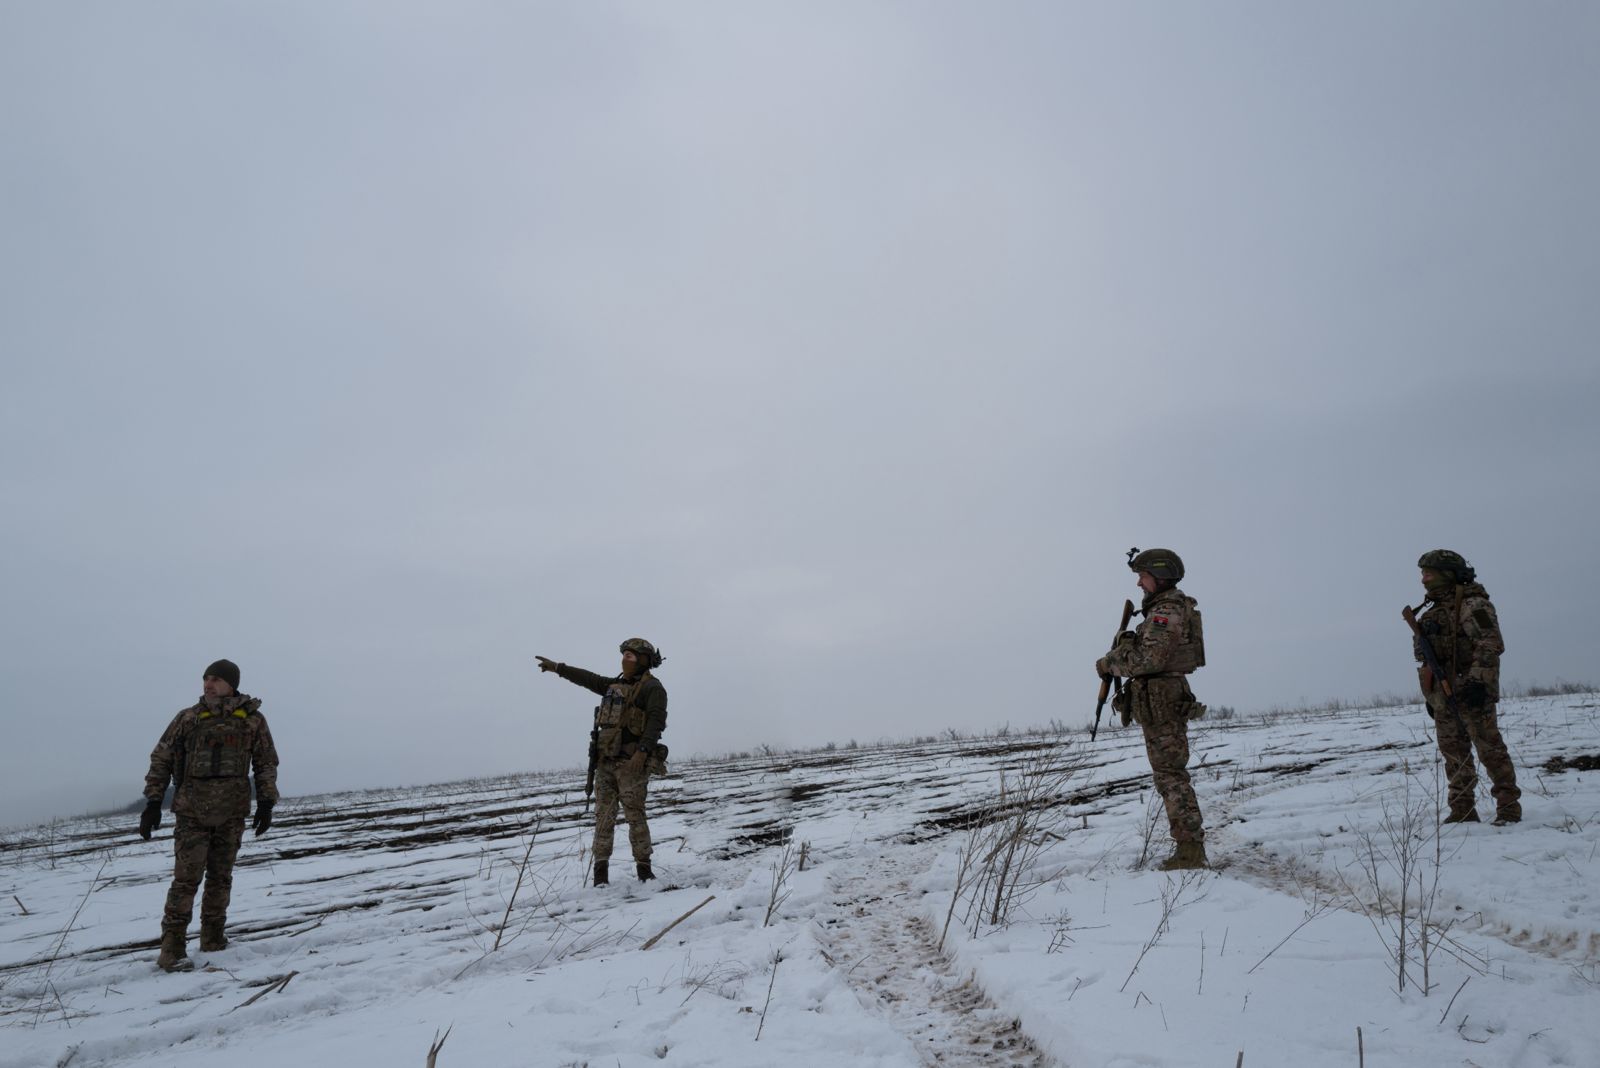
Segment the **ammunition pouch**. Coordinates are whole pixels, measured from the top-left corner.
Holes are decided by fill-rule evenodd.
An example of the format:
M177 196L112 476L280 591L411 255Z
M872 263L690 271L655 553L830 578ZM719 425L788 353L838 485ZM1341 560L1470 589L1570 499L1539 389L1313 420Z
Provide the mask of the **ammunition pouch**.
M1124 686L1113 697L1111 703L1113 710L1119 714L1122 726L1127 727L1132 721L1132 693L1131 686Z
M1181 718L1185 720L1199 719L1205 715L1207 708L1195 699L1186 678L1180 675L1138 676L1127 681L1119 698L1127 707L1125 723L1129 720L1148 726ZM1120 713L1124 709L1114 705Z
M621 726L626 733L635 737L642 735L646 725L646 711L641 707L634 705L625 709L621 717Z

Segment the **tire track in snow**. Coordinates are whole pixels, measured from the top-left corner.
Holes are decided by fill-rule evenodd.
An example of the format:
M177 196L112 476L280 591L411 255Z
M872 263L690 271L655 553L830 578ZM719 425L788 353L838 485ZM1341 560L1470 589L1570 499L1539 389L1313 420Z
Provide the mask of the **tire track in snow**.
M1392 773L1393 767L1371 767L1373 763L1391 763L1378 754L1421 752L1428 757L1434 753L1431 739L1339 747L1330 751L1325 742L1315 749L1325 754L1311 766L1295 768L1293 775L1262 768L1251 769L1250 775L1265 775L1250 785L1235 787L1206 798L1202 805L1214 823L1207 829L1214 872L1304 901L1319 897L1342 911L1362 915L1375 908L1373 888L1360 867L1347 879L1337 873L1357 861L1361 848L1357 839L1321 844L1304 856L1290 852L1282 839L1269 842L1240 833L1236 810L1307 782L1365 773L1374 777L1375 789L1397 790L1400 785L1381 777ZM1487 903L1442 890L1434 910L1443 915L1459 914L1460 932L1469 932L1514 949L1551 960L1592 967L1600 955L1600 934L1591 927L1550 922L1530 927L1525 917L1509 915ZM1450 837L1450 853L1461 847L1464 839L1491 836L1514 840L1525 832L1472 824L1442 831ZM1292 755L1298 750L1280 743L1276 751ZM1441 833L1424 819L1423 833Z
M1052 1068L1059 1063L1040 1050L1021 1029L1019 1021L997 1010L973 977L962 978L937 949L938 935L914 904L917 894L910 882L922 870L904 850L892 850L848 865L830 879L827 901L817 918L818 937L829 960L839 969L865 1008L880 1014L911 1041L921 1060L929 1066L973 1066L977 1068Z

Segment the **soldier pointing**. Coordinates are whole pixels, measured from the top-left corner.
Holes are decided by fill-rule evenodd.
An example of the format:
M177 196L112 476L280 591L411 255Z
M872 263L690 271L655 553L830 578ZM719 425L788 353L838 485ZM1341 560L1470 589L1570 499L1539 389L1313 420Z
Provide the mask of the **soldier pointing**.
M618 803L627 819L629 838L639 880L654 879L651 863L652 843L645 810L649 775L665 771L666 746L659 741L667 723L667 693L662 683L651 673L664 659L654 645L639 637L621 642L621 675L606 676L537 656L539 668L603 696L594 716L595 774L594 885L607 885Z

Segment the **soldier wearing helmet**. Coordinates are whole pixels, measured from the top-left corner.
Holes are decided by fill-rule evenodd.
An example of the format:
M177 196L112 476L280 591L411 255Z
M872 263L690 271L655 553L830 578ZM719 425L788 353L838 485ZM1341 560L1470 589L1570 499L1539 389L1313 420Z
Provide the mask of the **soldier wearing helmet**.
M1425 608L1418 616L1418 625L1447 674L1461 714L1451 712L1443 688L1423 663L1421 648L1413 644L1427 710L1434 722L1438 745L1445 762L1450 813L1444 823L1479 822L1475 796L1477 776L1472 757L1474 747L1490 779L1496 807L1496 826L1520 822L1522 814L1514 768L1497 723L1499 663L1505 647L1494 608L1484 587L1477 582L1475 570L1456 551L1437 549L1424 553L1417 561L1426 595Z
M1168 549L1129 552L1129 568L1138 575L1138 584L1144 595L1138 629L1121 633L1110 651L1096 665L1098 674L1129 679L1128 685L1119 696L1117 707L1126 726L1130 719L1141 724L1154 784L1164 803L1175 850L1160 866L1164 870L1207 867L1202 817L1187 767L1189 752L1187 722L1203 715L1206 707L1195 700L1186 676L1205 663L1202 624L1196 601L1176 587L1185 574L1181 558Z
M630 843L640 881L654 879L651 863L652 845L646 814L647 785L650 774L665 772L666 746L659 741L667 723L667 693L662 683L651 673L664 659L654 645L639 637L621 642L621 674L609 677L537 656L540 671L552 672L603 697L594 714L595 826L593 841L594 885L607 885L618 803L627 820Z

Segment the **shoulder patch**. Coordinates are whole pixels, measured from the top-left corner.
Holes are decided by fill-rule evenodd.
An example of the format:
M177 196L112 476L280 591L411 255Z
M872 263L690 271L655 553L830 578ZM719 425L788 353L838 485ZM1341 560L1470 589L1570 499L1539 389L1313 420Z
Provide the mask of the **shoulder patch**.
M1166 615L1158 615L1151 615L1151 622L1153 626L1165 628L1169 623L1170 617Z
M1477 608L1472 612L1472 617L1478 626L1486 630L1490 630L1495 628L1495 621L1489 612L1483 608Z

